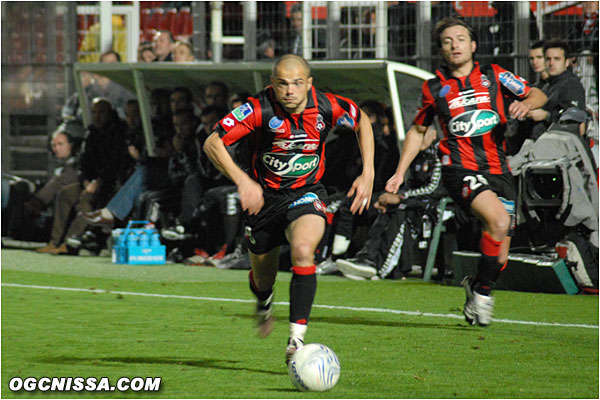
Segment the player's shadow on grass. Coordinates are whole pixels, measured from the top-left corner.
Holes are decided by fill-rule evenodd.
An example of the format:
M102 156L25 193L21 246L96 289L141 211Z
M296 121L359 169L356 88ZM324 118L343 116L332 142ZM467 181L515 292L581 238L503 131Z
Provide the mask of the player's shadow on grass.
M467 330L473 328L464 321L459 319L454 320L447 324L435 323L396 321L369 318L353 317L338 317L334 316L328 317L315 317L311 316L311 321L343 325L357 325L408 328L438 329L457 330ZM254 319L253 315L243 314L235 314L235 317L245 319Z
M209 359L197 359L197 360L178 358L148 357L101 357L93 358L63 357L51 357L39 358L38 360L45 363L58 364L73 364L98 365L104 363L142 364L162 364L182 366L188 366L198 368L206 368L223 370L244 371L254 372L272 375L287 375L287 372L277 371L273 371L261 369L248 368L241 366L236 366L240 361L229 360Z

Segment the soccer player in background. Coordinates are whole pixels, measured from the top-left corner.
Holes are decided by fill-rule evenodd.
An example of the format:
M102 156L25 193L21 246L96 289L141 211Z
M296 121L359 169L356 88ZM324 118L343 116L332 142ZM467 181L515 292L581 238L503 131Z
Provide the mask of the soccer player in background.
M346 125L357 131L363 166L362 174L357 177L348 193L349 198L354 196L351 207L352 213L361 213L370 203L374 177L374 138L369 118L352 100L329 93L324 93L313 87L309 64L301 57L289 54L276 61L272 69L271 85L231 112L217 124L204 146L205 151L216 166L236 184L242 208L246 213L245 231L250 253L251 267L249 278L251 290L257 298L256 313L259 335L266 337L273 329L273 287L279 267L279 247L287 240L290 245L293 276L290 285L290 334L286 350L286 362L303 344L316 287L314 253L325 231L325 205L322 201L326 193L320 181L325 169L325 138L336 125ZM248 172L244 171L229 154L226 148L247 137L252 161Z
M467 294L463 312L468 323L486 326L491 322L494 300L491 294L494 283L507 264L510 239L515 223L515 186L506 158L506 146L503 134L508 118L523 119L530 110L541 107L546 101L546 96L538 89L529 87L521 78L495 64L482 66L473 60L477 45L475 32L463 19L447 18L438 22L434 33L444 62L436 72L436 77L425 82L422 87L422 104L406 137L396 172L387 182L386 191L396 193L403 182L405 173L419 151L428 127L433 123L434 117L438 116L444 135L439 146L440 157L442 164L442 181L452 199L460 206L473 213L482 223L482 234L479 245L482 253L475 277L466 276L462 283Z

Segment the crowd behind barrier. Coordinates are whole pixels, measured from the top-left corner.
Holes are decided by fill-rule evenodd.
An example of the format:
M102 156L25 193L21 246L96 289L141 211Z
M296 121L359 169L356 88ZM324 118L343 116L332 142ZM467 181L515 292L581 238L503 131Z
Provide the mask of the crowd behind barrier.
M193 93L187 88L159 89L152 92L150 101L153 130L157 147L155 156L148 156L144 143L138 105L134 95L108 79L92 75L86 77L85 90L92 112L92 124L84 128L77 96L70 97L63 109L63 123L51 136L52 150L59 164L54 177L42 187L32 187L24 179L3 175L3 213L2 236L25 240L40 239L48 243L37 252L55 254L77 254L83 249L97 253L110 246L110 229L125 226L130 219L148 219L159 229L168 250L168 261L195 265L215 265L221 268L250 268L244 236L243 217L236 189L212 164L201 148L217 122L231 110L244 105L250 93L229 93L227 82L212 82L203 93ZM410 274L414 264L423 265L423 253L431 240L431 227L440 217L436 207L444 194L438 190L439 176L436 143L440 136L439 128L430 130L428 145L422 148L422 160L414 165L406 184L397 194L384 193L385 182L393 174L399 156L389 104L374 99L359 105L370 117L375 139L375 181L373 206L366 215L354 216L349 211L350 203L344 195L360 171L360 152L355 141L348 140L343 127L336 128L327 144L327 171L323 179L329 195L327 205L328 227L318 251L318 273L340 273L352 279L403 278ZM512 121L506 135L509 140L509 153L516 156L527 141L534 141L555 124L559 124L567 109L574 107L583 111L583 116L573 117L569 122L577 121L575 134L590 148L595 144L590 126L599 111L587 109L585 88L575 74L579 64L566 43L553 41L531 46L529 61L539 80L534 84L548 95L549 101L541 110L532 110L525 121ZM192 48L187 41L176 41L169 30L158 30L149 41L139 45L138 62L194 62ZM460 240L466 236L456 233L477 230L472 217L455 210L445 234L450 238L441 253L472 246ZM598 43L597 5L569 35L591 37L590 43ZM275 40L267 31L258 36L258 58L275 58ZM452 269L447 257L440 257L438 280L452 275ZM297 53L302 39L298 29L286 46L286 52ZM231 150L234 160L247 167L249 160L240 159L245 142ZM302 26L298 7L291 7L290 15L291 26ZM101 54L100 62L120 62L116 50ZM598 77L597 55L590 63ZM349 155L342 160L336 154ZM544 62L539 66L540 51Z

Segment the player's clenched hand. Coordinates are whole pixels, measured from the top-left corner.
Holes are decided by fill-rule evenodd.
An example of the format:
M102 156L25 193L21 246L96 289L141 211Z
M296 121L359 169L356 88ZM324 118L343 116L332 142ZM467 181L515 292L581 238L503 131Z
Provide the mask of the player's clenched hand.
M370 178L364 175L361 175L356 178L347 194L348 198L349 197L355 196L350 208L350 211L354 214L358 211L359 214L362 214L363 210L368 209L371 200L373 184L373 177Z
M394 193L387 193L387 192L382 194L374 204L374 207L384 213L387 211L387 207L390 206L399 204L401 199L400 196Z
M508 110L510 115L511 116L516 119L519 120L526 118L528 113L531 109L530 105L528 103L521 101L513 101L510 105Z
M385 188L386 192L394 193L398 193L397 192L399 188L402 184L404 180L404 176L397 173L395 173L387 182Z
M238 185L238 194L239 192L241 206L244 211L249 211L247 212L251 215L259 214L258 213L262 208L264 204L263 190L261 186L257 182L250 178L248 178Z

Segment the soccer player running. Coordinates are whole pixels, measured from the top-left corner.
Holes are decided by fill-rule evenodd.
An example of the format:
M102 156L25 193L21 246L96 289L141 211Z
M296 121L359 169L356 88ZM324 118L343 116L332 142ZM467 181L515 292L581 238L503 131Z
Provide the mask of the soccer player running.
M322 201L326 193L320 181L325 169L325 138L336 125L346 125L357 131L363 166L362 174L356 178L347 195L353 198L350 211L361 213L368 207L371 199L374 174L374 138L369 118L352 100L329 93L324 93L313 87L309 64L301 56L285 55L273 64L270 85L243 105L234 110L218 123L203 148L215 165L236 184L242 208L246 213L245 232L250 253L251 269L249 276L250 288L257 298L256 313L259 335L266 337L273 329L273 288L279 266L279 247L287 240L290 245L293 276L290 285L290 335L286 350L286 362L303 344L317 283L315 271L314 253L325 231L325 206ZM244 137L248 138L252 161L249 174L245 172L229 154L227 148Z
M510 239L514 227L516 190L506 157L506 146L503 133L508 118L523 119L530 110L538 108L546 102L546 96L538 89L527 86L522 79L495 64L481 66L472 59L477 45L474 30L465 22L456 18L447 18L438 22L435 29L435 36L445 63L436 72L436 76L422 85L422 104L406 136L396 173L387 181L386 190L395 193L403 182L405 173L421 147L427 129L437 115L445 136L438 145L442 164L442 181L453 200L460 206L472 212L482 223L482 234L479 244L482 255L474 278L468 276L462 281L467 297L463 312L468 323L486 326L491 322L494 300L491 294L494 283L507 264Z

